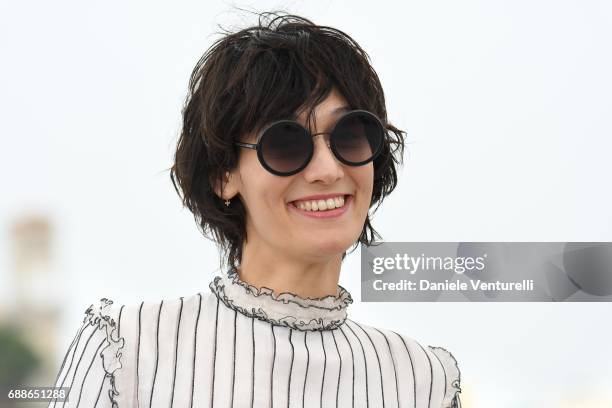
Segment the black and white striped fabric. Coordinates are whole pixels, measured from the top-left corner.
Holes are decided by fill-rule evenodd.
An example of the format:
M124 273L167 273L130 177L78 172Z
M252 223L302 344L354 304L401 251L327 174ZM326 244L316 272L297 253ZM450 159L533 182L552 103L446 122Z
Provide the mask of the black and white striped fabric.
M390 330L379 329L348 319L346 310L352 299L346 290L339 285L339 295L313 299L286 293L276 296L268 288L256 288L241 281L234 270L210 283L210 290L187 297L128 305L118 305L105 298L87 309L83 323L69 347L59 371L55 386L70 387L69 401L53 401L48 407L192 408L219 407L348 407L459 408L460 375L456 360L449 352L439 347L423 346L413 339Z

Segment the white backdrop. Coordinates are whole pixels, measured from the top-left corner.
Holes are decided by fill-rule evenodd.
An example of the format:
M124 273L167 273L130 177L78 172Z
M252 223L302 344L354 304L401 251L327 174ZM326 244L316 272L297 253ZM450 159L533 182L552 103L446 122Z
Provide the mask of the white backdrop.
M374 225L386 241L612 241L611 140L612 5L604 1L468 1L389 2L353 1L232 2L208 1L155 2L29 1L0 3L0 150L1 182L0 295L10 300L8 227L14 218L37 211L54 220L58 276L53 292L64 308L63 344L68 344L85 308L99 297L109 297L120 303L185 296L206 290L218 266L217 249L200 235L189 211L182 210L167 173L180 127L180 112L192 67L217 37L218 25L241 28L254 22L253 16L235 9L234 5L260 10L283 9L348 32L368 52L385 88L390 121L408 132L409 143L398 188L373 217ZM443 346L458 357L466 408L612 407L612 306L608 303L379 303L359 303L359 250L345 261L340 281L355 297L348 314L357 321L402 332L426 344Z

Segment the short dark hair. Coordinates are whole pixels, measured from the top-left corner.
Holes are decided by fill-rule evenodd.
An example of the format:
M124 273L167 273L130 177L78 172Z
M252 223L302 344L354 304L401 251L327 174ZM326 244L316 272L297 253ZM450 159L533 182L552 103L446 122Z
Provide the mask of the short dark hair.
M317 104L324 100L334 86L353 109L364 109L376 114L385 125L386 135L382 151L374 161L374 180L370 208L376 204L375 212L384 198L395 189L397 182L396 164L403 163L404 139L405 133L388 123L383 90L379 78L370 64L369 56L349 35L335 28L317 25L303 17L277 12L259 13L258 24L235 32L227 32L206 51L193 69L182 114L183 123L170 173L172 183L184 206L192 212L203 235L215 241L221 250L221 263L227 262L227 266L239 266L242 256L242 246L246 238L246 208L239 199L234 199L228 208L215 193L214 185L222 186L226 172L232 170L238 164L238 152L233 142L273 121L294 116L299 109L307 109L309 122ZM353 246L351 252L360 244L373 245L380 236L373 228L368 214L358 241Z

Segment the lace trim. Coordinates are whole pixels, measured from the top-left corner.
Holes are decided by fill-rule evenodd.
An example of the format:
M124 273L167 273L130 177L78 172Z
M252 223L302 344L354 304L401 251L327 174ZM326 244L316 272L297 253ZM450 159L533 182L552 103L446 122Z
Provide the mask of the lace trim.
M461 408L461 402L459 398L459 396L458 393L453 399L450 408Z
M446 387L446 393L443 400L442 408L461 408L461 403L459 399L461 374L458 366L457 361L451 353L442 347L436 347L428 346L429 349L434 352L434 353L440 361L446 374L446 378L447 382Z
M102 298L96 311L93 304L85 311L86 316L83 321L93 326L97 326L100 330L104 329L106 333L106 339L105 346L99 354L102 358L103 367L106 373L105 376L110 378L110 382L111 388L107 391L113 408L118 408L118 404L116 398L119 394L115 382L115 371L122 367L121 359L122 355L121 349L124 347L125 341L124 337L118 337L118 332L115 321L108 313L107 309L113 304L112 300L106 298Z
M275 325L284 326L303 331L316 331L336 329L344 323L347 317L347 306L353 302L351 295L346 289L339 285L339 295L329 295L318 298L302 297L290 292L284 292L276 296L271 288L264 287L258 288L241 280L236 269L231 268L227 275L215 277L209 286L212 291L226 306L243 314Z

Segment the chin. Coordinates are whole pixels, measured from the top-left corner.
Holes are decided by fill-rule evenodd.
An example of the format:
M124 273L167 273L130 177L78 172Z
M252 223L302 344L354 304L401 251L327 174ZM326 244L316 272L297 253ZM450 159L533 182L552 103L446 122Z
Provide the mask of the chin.
M338 255L342 255L343 252L347 251L353 241L348 241L344 240L340 242L341 241L320 241L320 240L313 243L311 247L313 252L318 255L322 255L323 254L331 256Z

